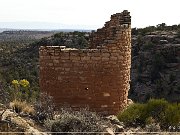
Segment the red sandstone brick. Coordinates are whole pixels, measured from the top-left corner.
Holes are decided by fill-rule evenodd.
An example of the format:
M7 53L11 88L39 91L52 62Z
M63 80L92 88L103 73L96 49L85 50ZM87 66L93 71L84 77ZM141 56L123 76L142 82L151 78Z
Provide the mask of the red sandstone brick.
M92 110L94 109L97 111L106 111L112 114L114 114L123 109L127 101L127 95L129 87L130 74L131 44L131 30L130 25L120 25L123 23L123 19L118 19L123 17L125 13L113 15L112 20L107 23L102 29L98 29L90 39L91 44L91 48L96 48L97 45L103 45L103 49L99 49L71 50L62 49L55 47L40 47L40 86L42 90L50 92L54 97L56 101L59 105L63 105L65 103L70 104L76 109L83 106L89 105ZM104 96L104 93L109 93L110 96ZM117 29L116 33L111 29L113 28Z

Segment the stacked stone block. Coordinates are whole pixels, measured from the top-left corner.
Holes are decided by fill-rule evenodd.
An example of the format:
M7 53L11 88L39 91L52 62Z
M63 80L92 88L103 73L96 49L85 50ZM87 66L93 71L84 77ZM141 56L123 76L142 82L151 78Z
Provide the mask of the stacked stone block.
M122 110L126 106L129 87L130 76L131 56L131 25L130 27L131 18L128 11L123 11L122 13L118 13L111 16L111 20L105 24L105 25L102 29L98 29L97 32L92 33L90 40L91 45L90 49L78 49L66 48L59 46L44 46L40 47L40 86L41 90L47 92L54 97L57 106L64 106L65 104L69 105L73 108L80 109L78 108L89 106L90 110L101 112L105 112L109 114L115 114Z

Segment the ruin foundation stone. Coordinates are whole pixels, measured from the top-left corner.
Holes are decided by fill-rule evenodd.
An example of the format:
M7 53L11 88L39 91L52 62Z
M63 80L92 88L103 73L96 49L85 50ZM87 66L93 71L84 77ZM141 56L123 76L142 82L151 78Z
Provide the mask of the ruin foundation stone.
M130 79L131 55L131 19L130 14L126 9L121 13L117 13L112 15L110 21L106 22L103 28L99 29L91 34L90 39L90 49L79 49L65 48L61 46L41 46L39 50L40 56L40 87L41 91L46 92L53 96L57 106L62 106L66 104L70 105L73 108L78 109L84 107L89 106L90 110L100 112L106 112L109 114L116 114L120 111L126 106L128 98L127 98L130 85L129 83Z

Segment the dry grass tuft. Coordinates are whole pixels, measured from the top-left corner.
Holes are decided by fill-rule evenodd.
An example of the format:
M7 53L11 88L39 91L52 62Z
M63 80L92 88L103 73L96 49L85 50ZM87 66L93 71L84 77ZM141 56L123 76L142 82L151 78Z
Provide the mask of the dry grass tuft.
M25 101L21 101L15 100L11 102L10 103L10 107L17 113L21 113L21 112L32 115L36 112L35 111L32 105L31 105Z

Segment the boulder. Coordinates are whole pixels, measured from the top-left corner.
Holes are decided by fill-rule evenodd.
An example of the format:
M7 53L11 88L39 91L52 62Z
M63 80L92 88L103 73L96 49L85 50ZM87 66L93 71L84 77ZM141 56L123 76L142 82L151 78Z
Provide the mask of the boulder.
M127 103L128 106L134 103L130 98L129 100L128 98Z
M124 126L124 124L118 120L118 119L115 115L111 115L105 118L109 120L110 120L111 124L115 124L119 125Z
M106 128L106 132L108 132L103 135L115 135L113 129L114 128Z
M160 40L159 43L162 44L167 44L169 42L166 40Z
M115 130L115 132L123 132L124 131L124 127L120 125L115 124L114 126Z
M145 130L149 132L160 132L161 130L159 124L153 123L151 124L149 124L145 126Z
M35 128L33 123L24 118L19 116L18 114L11 111L10 109L6 109L3 114L0 122L0 131L7 132L31 132L32 135L47 135L47 133L43 133L41 132L37 129Z

